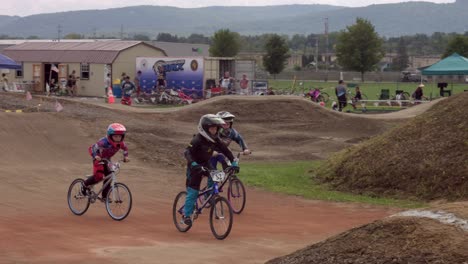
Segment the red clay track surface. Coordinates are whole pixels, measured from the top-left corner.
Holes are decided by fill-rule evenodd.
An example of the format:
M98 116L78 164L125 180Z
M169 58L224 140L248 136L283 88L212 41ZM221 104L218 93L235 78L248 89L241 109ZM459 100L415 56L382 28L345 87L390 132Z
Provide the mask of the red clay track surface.
M255 188L247 188L247 209L240 215L235 215L233 229L225 241L216 240L211 234L206 213L199 218L188 233L178 233L172 221L172 203L177 193L184 189L185 178L182 158L180 154L194 132L200 113L217 112L225 105L227 110L238 109L241 130L256 153L243 161L287 159L307 159L327 157L328 153L385 130L388 125L356 118L349 122L360 126L353 129L345 120L341 128L334 120L344 120L342 116L315 109L313 113L299 113L311 105L295 106L295 100L281 98L268 109L263 109L264 99L253 100L215 101L177 111L173 114L156 114L126 113L77 104L64 103L65 111L60 113L0 113L0 143L1 147L0 170L0 263L134 263L246 263L263 263L268 260L294 251L312 243L320 241L354 227L362 225L395 213L396 209L355 204L312 201L290 196L269 193ZM128 136L132 162L124 164L118 179L128 185L133 194L133 208L128 218L120 222L114 221L108 216L102 203L97 202L82 216L75 216L69 210L66 199L68 187L72 180L91 173L91 162L86 149L102 136L109 121L118 121L126 124L130 132ZM273 121L279 118L285 122L275 125ZM276 108L287 113L275 115ZM325 120L319 120L318 111Z

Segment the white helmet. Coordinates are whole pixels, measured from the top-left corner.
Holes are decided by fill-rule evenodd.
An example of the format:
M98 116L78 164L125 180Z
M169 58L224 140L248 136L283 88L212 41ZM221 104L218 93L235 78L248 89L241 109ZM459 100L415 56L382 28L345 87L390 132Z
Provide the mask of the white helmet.
M209 132L209 127L215 126L219 129L223 124L225 124L224 120L218 116L213 114L207 114L203 116L200 119L198 126L198 131L203 137L212 142L215 142L215 138L217 137L217 133L213 137Z
M226 122L233 122L235 118L235 116L229 112L225 111L220 111L222 112L218 112L216 115L223 119Z

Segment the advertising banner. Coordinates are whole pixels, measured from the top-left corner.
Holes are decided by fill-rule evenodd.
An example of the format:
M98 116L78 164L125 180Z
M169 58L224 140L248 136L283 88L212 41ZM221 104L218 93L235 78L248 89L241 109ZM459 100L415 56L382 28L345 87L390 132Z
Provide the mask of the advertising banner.
M203 57L136 57L136 71L141 71L140 80L140 85L143 92L150 92L151 90L164 85L168 89L182 90L184 93L189 94L196 93L197 96L202 97L203 95L203 76L204 72L203 61Z

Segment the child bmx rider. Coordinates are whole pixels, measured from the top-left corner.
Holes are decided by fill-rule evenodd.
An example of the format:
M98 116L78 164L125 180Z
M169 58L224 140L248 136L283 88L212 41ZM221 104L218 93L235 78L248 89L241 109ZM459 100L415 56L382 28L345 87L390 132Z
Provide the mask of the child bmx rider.
M126 128L121 124L117 123L113 123L108 126L107 131L107 136L102 138L96 143L89 147L89 152L93 159L93 176L88 177L84 182L82 190L84 196L89 186L93 185L102 181L105 176L109 174L107 160L114 156L118 151L122 149L124 157L124 162L129 162L128 154L128 150L127 146L124 141L125 136L126 132ZM110 188L110 184L102 191L102 201L105 201L108 192ZM106 184L107 180L102 184Z
M222 118L213 114L208 114L201 117L198 126L198 134L194 136L191 142L184 152L185 157L187 161L187 178L186 183L187 193L184 210L184 223L187 225L191 225L192 221L191 217L193 213L195 203L199 193L202 176L209 176L209 171L214 169L210 162L214 150L223 154L232 162L232 166L238 166L231 151L227 147L224 143L222 143L218 136L219 129L225 123Z

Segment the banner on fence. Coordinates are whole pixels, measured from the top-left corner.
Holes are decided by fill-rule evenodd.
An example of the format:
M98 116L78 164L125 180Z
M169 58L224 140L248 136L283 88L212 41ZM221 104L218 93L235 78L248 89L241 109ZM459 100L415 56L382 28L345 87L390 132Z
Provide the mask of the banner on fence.
M136 70L137 72L141 71L140 80L140 86L143 91L148 92L155 87L163 83L166 83L166 88L170 88L178 90L182 89L184 93L196 93L200 96L202 96L203 92L204 61L202 57L136 57Z

